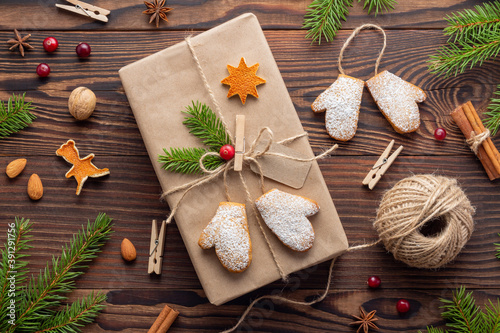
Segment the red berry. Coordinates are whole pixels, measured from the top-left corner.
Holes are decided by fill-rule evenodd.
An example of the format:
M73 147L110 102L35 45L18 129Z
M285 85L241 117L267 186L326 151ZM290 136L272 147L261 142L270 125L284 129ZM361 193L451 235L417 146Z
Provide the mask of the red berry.
M235 150L233 146L228 144L223 146L222 146L219 153L221 158L222 158L227 161L232 159L233 158L235 154Z
M410 303L405 299L400 299L397 303L396 307L398 312L401 313L405 313L409 311L410 309Z
M89 56L90 56L91 50L91 48L89 44L85 43L79 43L76 48L76 52L79 57L85 58Z
M381 279L377 276L371 276L367 281L367 283L370 288L374 288L374 289L379 287L381 283Z
M43 42L43 46L46 51L49 52L54 52L58 47L58 40L53 37L47 37Z
M47 77L50 73L50 67L46 63L42 63L38 65L36 70L37 74L41 77Z
M447 134L445 129L441 128L437 128L434 133L435 139L440 140L440 141L445 139L446 135Z

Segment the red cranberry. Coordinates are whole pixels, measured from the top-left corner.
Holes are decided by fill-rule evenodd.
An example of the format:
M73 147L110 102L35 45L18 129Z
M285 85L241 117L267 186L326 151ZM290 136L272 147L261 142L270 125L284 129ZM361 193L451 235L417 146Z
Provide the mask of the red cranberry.
M235 153L235 148L231 145L227 144L227 145L222 146L219 153L221 158L222 158L227 161L232 159L234 157Z
M56 38L52 37L47 37L43 42L43 46L46 51L49 52L54 52L58 47L58 42Z
M90 56L91 52L91 48L89 44L85 43L80 43L76 48L76 52L79 57L85 58Z
M381 284L381 279L377 276L372 276L368 278L367 283L370 288L374 288L374 289L378 288Z
M440 140L440 141L445 139L446 135L447 134L445 129L441 128L437 128L434 133L434 135L435 139Z
M50 73L50 67L46 63L42 63L37 66L36 73L41 77L47 77Z
M397 303L396 307L398 312L401 313L405 313L409 311L410 309L410 303L405 299L400 299Z

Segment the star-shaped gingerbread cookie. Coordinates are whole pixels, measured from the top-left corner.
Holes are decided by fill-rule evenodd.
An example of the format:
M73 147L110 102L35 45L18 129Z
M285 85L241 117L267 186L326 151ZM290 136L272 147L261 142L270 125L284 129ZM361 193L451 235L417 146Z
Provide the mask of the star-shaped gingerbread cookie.
M95 156L94 154L90 154L82 159L79 157L79 153L74 141L70 139L64 144L56 151L56 155L64 158L69 163L73 164L73 167L65 174L66 178L75 177L78 184L76 192L76 195L79 195L86 180L90 177L94 178L99 177L110 174L109 168L100 169L95 166L91 161Z
M257 63L250 67L247 66L244 58L242 56L238 67L234 67L230 65L227 65L227 68L230 74L230 75L222 80L221 83L231 86L230 87L227 97L229 98L237 94L240 98L242 103L245 104L247 95L252 95L257 98L259 97L257 91L256 86L262 84L266 82L264 79L256 75L257 69L258 71L259 64Z

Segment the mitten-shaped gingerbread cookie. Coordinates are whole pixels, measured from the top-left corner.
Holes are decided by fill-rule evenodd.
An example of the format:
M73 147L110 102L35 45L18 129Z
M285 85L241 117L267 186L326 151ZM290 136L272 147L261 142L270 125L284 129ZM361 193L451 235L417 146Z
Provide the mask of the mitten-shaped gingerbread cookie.
M315 236L313 228L307 217L314 215L319 211L320 207L315 201L304 197L290 194L276 189L272 189L256 200L256 205L264 221L277 237L287 246L293 250L302 252L308 250L312 247Z
M416 86L387 71L383 71L366 82L368 88L380 110L390 123L396 132L401 133L408 133L418 130L420 123L420 114L417 102L422 102L426 99L426 95L423 90Z
M219 260L226 269L232 272L241 272L249 267L252 257L252 250L245 208L246 205L232 202L221 202L214 217L204 230L203 230L198 243L201 248L206 249L214 247Z
M342 141L349 141L355 134L359 117L359 113L364 82L362 80L345 75L339 74L337 80L326 90L318 96L312 105L312 110L317 113L326 111L325 123L328 134L334 139Z

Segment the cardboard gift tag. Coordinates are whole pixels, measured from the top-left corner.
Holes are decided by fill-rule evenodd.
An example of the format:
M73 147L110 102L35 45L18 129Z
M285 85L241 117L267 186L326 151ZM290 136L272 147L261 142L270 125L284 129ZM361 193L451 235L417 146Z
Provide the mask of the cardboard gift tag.
M265 155L258 159L264 176L275 181L293 188L298 189L302 188L306 180L311 168L312 162L298 161L278 156L269 155ZM291 148L290 148L281 144L272 143L268 152L281 154L295 158L306 159L306 156ZM259 142L256 148L256 152L262 152L266 145L266 142ZM254 173L259 173L258 167L253 163L249 165Z
M201 142L182 124L184 117L182 110L194 100L207 104L215 111L215 106L200 75L200 67L203 72L231 132L235 134L235 122L229 121L241 114L246 116L245 135L247 145L255 141L262 127L269 127L272 131L276 142L302 134L304 130L257 18L252 14L245 14L191 38L191 43L199 62L198 66L188 45L184 41L122 68L119 73L121 80L154 169L164 192L197 179L199 175L178 174L163 170L157 156L163 153L163 148L180 147L202 147ZM226 201L224 186L221 178L196 188L185 196L175 216L175 220L198 277L210 302L219 305L279 279L280 274L257 220L250 207L253 203L248 201L238 172L231 171L227 180L232 201L247 204L248 224L253 249L252 263L243 273L231 273L222 267L214 251L202 250L198 244L200 234L214 215L220 202ZM302 254L288 249L265 225L264 230L277 259L286 274L304 269L340 255L348 248L348 242L328 189L316 161L310 163L308 175L302 170L299 175L306 178L299 190L266 178L265 185L267 189L275 188L312 199L318 202L321 208L319 213L310 218L316 235L312 248ZM227 98L228 87L220 82L227 76L227 64L238 63L242 56L250 64L260 63L258 73L267 83L259 86L259 99L249 95L244 106L238 98ZM255 201L262 193L259 178L248 168L243 168L242 175L246 179L249 190ZM310 158L314 155L306 137L293 142L292 148L303 157ZM176 205L182 193L176 193L165 198L171 207ZM274 166L275 163L284 163L286 168L290 169L288 161L275 161L271 160L271 169L284 173L282 167Z

